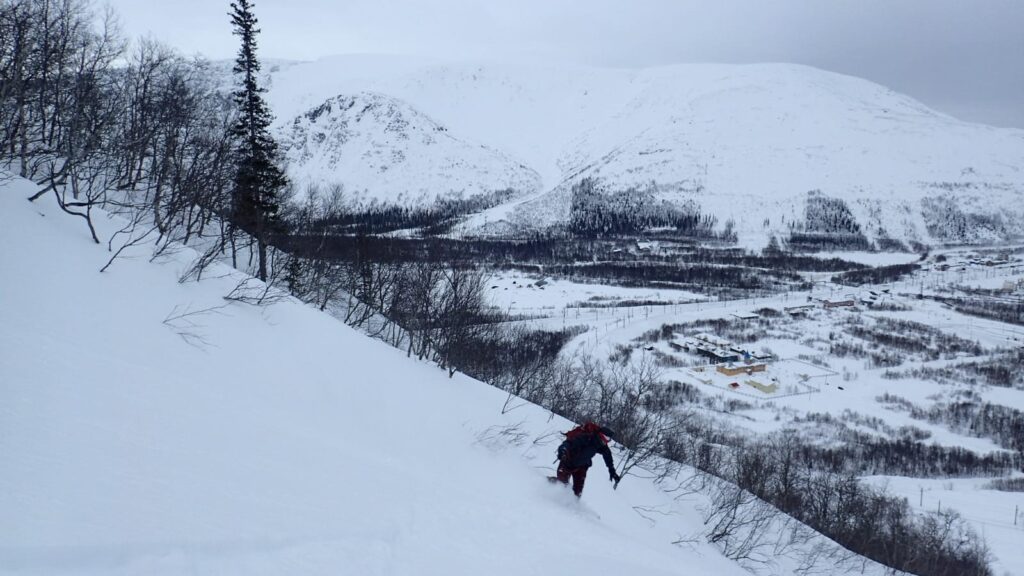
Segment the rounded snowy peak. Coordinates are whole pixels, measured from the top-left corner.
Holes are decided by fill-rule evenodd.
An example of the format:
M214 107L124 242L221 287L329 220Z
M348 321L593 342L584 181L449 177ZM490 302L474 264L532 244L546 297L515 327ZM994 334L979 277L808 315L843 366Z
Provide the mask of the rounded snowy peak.
M311 108L279 127L278 137L292 172L304 182L326 184L341 183L352 197L365 201L377 201L403 205L424 205L440 198L467 198L509 189L524 193L533 192L539 185L537 174L503 152L454 136L445 126L398 98L368 91L336 95Z

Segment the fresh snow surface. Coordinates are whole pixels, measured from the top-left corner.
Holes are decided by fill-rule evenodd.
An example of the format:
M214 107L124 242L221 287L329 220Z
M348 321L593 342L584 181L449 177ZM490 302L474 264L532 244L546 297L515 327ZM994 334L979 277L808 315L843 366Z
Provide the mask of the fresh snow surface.
M646 574L749 574L700 539L699 498L675 501L647 480L630 476L613 492L600 465L593 469L582 501L546 481L558 433L569 424L527 404L501 416L505 395L476 381L407 359L403 353L359 334L331 318L289 299L261 308L222 300L241 275L221 267L200 283L176 281L189 261L189 249L150 263L148 248L128 253L104 273L97 272L110 256L105 246L91 243L80 220L64 215L49 202L27 203L32 186L19 180L0 186L0 453L0 574L382 574ZM492 427L518 423L525 437L519 445L504 441ZM97 214L100 232L108 237L117 224ZM784 562L771 573L790 574Z

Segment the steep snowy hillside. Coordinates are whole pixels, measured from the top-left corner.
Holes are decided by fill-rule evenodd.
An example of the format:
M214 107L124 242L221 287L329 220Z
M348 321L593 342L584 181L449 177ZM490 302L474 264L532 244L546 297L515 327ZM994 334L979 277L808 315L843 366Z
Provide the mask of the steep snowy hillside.
M771 235L784 236L804 225L805 212L816 196L841 199L866 240L936 243L998 240L1024 233L1024 132L959 122L909 98L863 80L794 65L684 65L643 70L618 70L495 64L450 64L370 56L336 58L281 67L272 76L270 99L280 119L291 118L337 94L369 90L400 99L467 139L521 160L543 178L542 188L535 194L470 219L467 230L501 220L532 227L567 221L571 213L570 185L587 176L599 178L610 192L646 185L669 201L694 201L720 221L734 220L743 246L762 247ZM491 174L500 187L509 175L467 158L472 180ZM402 155L431 157L429 148L410 142L397 149ZM346 182L344 169L331 175ZM363 172L353 169L353 181L359 181Z
M910 99L861 80L797 66L767 65L723 69L717 66L672 68L651 72L649 87L606 124L590 129L575 142L565 170L575 177L592 176L620 189L656 183L661 195L681 201L692 199L721 220L734 219L741 234L784 235L804 214L811 190L844 201L867 237L931 242L944 241L999 240L1001 231L990 228L973 239L930 219L929 202L950 202L949 208L980 215L1003 215L1005 227L1019 233L1024 225L1024 171L1024 133L966 124L936 113ZM536 221L536 213L552 213L550 201L523 220ZM568 216L568 195L562 187L561 215Z
M501 417L504 396L494 389L405 358L404 353L368 339L328 317L289 299L262 309L221 299L240 277L225 268L201 283L177 283L178 274L188 261L187 249L154 265L141 245L103 274L97 272L109 256L104 246L91 243L79 223L45 202L28 204L29 183L0 185L0 432L0 574L493 574L497 575L602 573L739 575L748 573L698 538L684 547L671 544L701 531L694 500L677 501L632 475L615 492L596 469L581 502L545 480L556 434L567 424L527 405ZM526 442L506 442L492 427L518 424ZM116 224L98 215L101 235L108 236ZM783 561L775 573L790 573Z
M324 183L342 182L352 201L384 200L401 205L426 205L438 198L479 198L484 207L491 207L488 197L507 190L512 197L536 192L540 186L539 176L530 169L495 150L463 141L452 135L445 126L440 125L403 102L380 94L360 93L353 96L336 96L297 117L279 131L280 144L293 174L302 180Z

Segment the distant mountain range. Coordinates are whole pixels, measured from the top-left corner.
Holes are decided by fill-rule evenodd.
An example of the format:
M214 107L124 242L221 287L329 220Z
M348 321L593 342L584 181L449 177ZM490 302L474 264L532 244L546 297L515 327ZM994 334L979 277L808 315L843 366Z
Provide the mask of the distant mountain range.
M502 203L467 216L456 230L466 234L507 233L565 225L574 218L573 186L588 177L609 198L636 191L645 202L681 205L712 217L718 230L731 225L741 246L763 248L771 237L799 242L836 234L868 246L889 247L952 243L997 242L1024 234L1024 131L961 122L872 82L797 65L685 65L638 70L498 64L453 64L380 56L349 56L304 63L277 62L269 66L270 101L278 120L277 131L293 178L301 182L342 183L351 202L425 207L438 199L486 197L501 192Z

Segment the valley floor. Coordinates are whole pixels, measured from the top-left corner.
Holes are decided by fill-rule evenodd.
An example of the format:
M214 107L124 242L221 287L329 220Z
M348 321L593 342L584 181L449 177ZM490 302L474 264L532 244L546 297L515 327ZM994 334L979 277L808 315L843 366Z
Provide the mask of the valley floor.
M705 402L729 428L757 437L792 428L823 444L839 441L845 430L891 439L899 428L921 431L926 443L990 454L1008 450L989 436L914 417L903 408L880 400L886 393L926 409L934 404L955 402L969 394L982 401L1024 411L1024 385L997 386L974 381L961 367L972 363L1013 362L1013 353L1024 348L1024 326L966 314L931 298L998 289L1024 280L1024 259L1019 248L1006 248L1016 256L997 266L987 265L967 248L940 250L945 266L926 264L921 271L894 283L848 287L821 280L810 291L792 292L764 298L718 301L688 291L619 288L518 274L503 274L493 281L495 304L511 313L534 317L533 325L551 330L580 325L588 329L568 344L563 355L585 353L604 358L625 352L633 363L646 358L659 364L663 381L681 381L696 387ZM907 497L917 507L919 486L925 488L923 511L934 511L938 505L960 512L988 542L1000 574L1024 573L1024 559L1016 542L1024 535L1024 494L991 489L988 478L950 478L868 477L869 482L887 485L894 494ZM770 352L774 356L764 372L734 376L721 375L707 358L679 347L708 332L754 353ZM899 331L911 341L920 340L921 350L903 350L856 336L872 331L876 339ZM843 259L880 264L905 263L912 256L842 253ZM944 338L958 341L953 346L980 347L979 351L935 352ZM953 381L940 383L920 370L952 369ZM854 306L824 309L823 301L853 300ZM852 345L857 352L833 354L838 345ZM728 335L716 334L712 324L727 323ZM779 390L768 393L753 386L775 385ZM1022 287L1004 297L1020 301ZM651 336L671 326L669 338ZM818 423L822 416L835 419L829 426ZM1014 508L1021 509L1015 526Z

